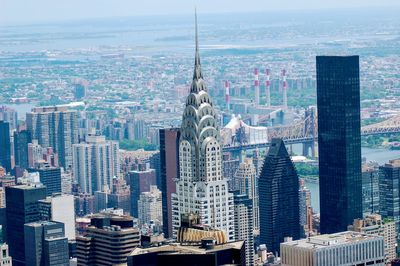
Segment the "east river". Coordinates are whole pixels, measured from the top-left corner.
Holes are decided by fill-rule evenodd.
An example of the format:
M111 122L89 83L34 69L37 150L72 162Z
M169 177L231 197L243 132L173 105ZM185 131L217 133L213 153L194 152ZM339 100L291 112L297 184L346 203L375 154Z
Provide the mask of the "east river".
M377 149L367 148L362 148L362 156L365 157L367 161L375 161L379 163L381 165L393 159L399 159L400 157L400 150ZM306 182L306 186L310 189L311 195L311 202L314 212L319 212L319 186L318 182Z

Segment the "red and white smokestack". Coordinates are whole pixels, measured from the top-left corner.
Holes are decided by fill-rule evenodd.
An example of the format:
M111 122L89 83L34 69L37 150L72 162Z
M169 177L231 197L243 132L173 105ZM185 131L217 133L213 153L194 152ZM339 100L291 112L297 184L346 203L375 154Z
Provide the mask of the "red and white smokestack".
M259 105L260 95L259 77L259 76L257 67L256 69L255 67L254 72L254 78L255 94L255 105L257 106Z
M230 102L229 83L228 81L225 81L225 92L226 106L227 110L230 110Z
M284 68L282 71L283 88L283 108L286 109L287 109L287 86L286 75L286 71Z
M266 91L266 103L267 107L270 107L271 106L270 89L270 70L268 69L266 69L266 79L265 83Z

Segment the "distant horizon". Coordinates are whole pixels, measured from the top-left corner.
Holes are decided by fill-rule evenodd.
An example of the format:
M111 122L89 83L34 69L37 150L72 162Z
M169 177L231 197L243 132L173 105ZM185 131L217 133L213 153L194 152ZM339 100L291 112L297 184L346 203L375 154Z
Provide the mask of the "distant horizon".
M55 24L62 23L67 23L83 21L88 21L122 19L147 18L156 17L160 18L165 17L171 17L175 16L182 17L186 17L193 16L194 12L194 5L193 7L193 12L186 11L173 13L163 13L159 12L157 13L127 14L97 15L86 17L65 17L49 18L26 20L12 20L6 19L3 21L1 17L2 12L0 10L0 27L8 27L31 26L55 23ZM213 11L208 10L203 12L198 7L198 12L199 16L209 16L221 14L221 15L236 14L268 14L275 13L279 14L286 13L289 15L298 14L303 14L319 12L359 11L376 11L381 12L385 11L390 12L395 12L400 10L400 4L396 4L379 6L365 6L357 7L353 6L347 7L319 7L311 8L307 7L301 8L286 8L288 9L280 8L273 9L251 10L241 10L225 11L221 10ZM289 16L287 20L291 20Z

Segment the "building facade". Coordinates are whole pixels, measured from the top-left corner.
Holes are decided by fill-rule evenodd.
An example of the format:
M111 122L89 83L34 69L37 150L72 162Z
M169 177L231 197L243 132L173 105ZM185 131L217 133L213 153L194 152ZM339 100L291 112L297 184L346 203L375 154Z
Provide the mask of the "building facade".
M72 167L72 145L78 142L78 125L77 112L73 110L68 110L68 107L56 106L51 107L37 107L32 109L32 112L26 113L26 119L27 129L32 133L32 139L38 140L38 144L45 148L52 147L59 156L60 165L67 169Z
M4 167L7 173L11 171L11 152L10 131L10 127L8 122L0 121L0 166Z
M13 257L13 266L25 266L25 247L24 224L41 220L40 219L39 203L38 201L46 197L46 189L42 186L32 186L21 185L17 186L6 187L6 214L7 236L10 254Z
M348 225L352 223L353 219L362 217L362 182L361 173L360 100L359 57L355 56L342 57L336 56L317 56L317 91L318 125L319 168L320 210L320 230L322 234L327 234L345 231Z
M162 195L160 190L155 186L151 186L150 191L146 192L142 192L138 201L138 217L141 224L150 224L151 221L158 224L162 224L163 219L162 218L163 213L162 210Z
M257 174L256 169L251 158L245 158L243 162L240 165L235 175L235 178L239 192L242 196L244 194L248 196L248 198L252 200L252 206L254 214L253 215L253 220L254 218L253 224L254 230L258 232L259 230L259 202L258 185Z
M26 265L33 266L45 266L49 265L65 266L69 266L69 259L68 240L64 233L64 224L62 223L50 221L37 221L39 222L28 223L24 225L25 243L25 249Z
M379 169L375 167L364 164L362 167L362 196L363 212L363 216L374 213L379 213Z
M234 196L234 217L235 235L235 239L245 240L246 260L246 266L254 266L254 219L253 200L248 198L247 194L239 194Z
M269 251L274 252L279 252L280 243L282 243L286 237L291 237L294 239L299 239L301 230L300 225L299 202L299 179L293 163L287 151L283 140L274 138L271 143L268 153L265 158L264 165L260 174L259 183L260 217L260 243L266 244Z
M337 266L360 265L373 265L384 266L384 239L380 236L372 236L356 232L347 231L334 234L314 236L309 238L296 241L286 242L281 244L281 266L326 266L333 265Z
M179 142L179 179L176 184L176 192L173 196L172 206L173 210L173 231L175 237L178 230L181 225L181 218L182 214L193 213L198 214L202 223L224 231L230 240L234 240L234 221L233 194L228 192L228 184L222 173L222 150L218 125L218 118L204 81L201 69L197 32L197 21L196 24L196 45L195 66L194 73L189 95L186 100L186 106L183 115L181 127L181 134Z
M37 169L34 169L39 173L40 181L41 183L46 186L46 190L47 196L50 196L54 194L61 193L61 169L58 167L53 167L49 165L45 164L40 164Z
M160 137L160 172L162 199L162 206L163 228L164 236L168 238L172 237L172 194L176 192L176 188L175 179L179 177L179 150L180 128L171 128L169 129L162 129L159 131Z
M73 146L73 173L75 178L78 182L82 192L92 194L96 191L104 191L105 187L111 188L113 177L119 175L120 170L119 153L118 155L119 147L119 143L112 141L106 141L105 136L87 135L85 143L75 144Z
M14 132L14 154L15 166L23 169L27 169L29 168L28 149L28 144L31 143L31 134L28 130L23 130L19 132Z

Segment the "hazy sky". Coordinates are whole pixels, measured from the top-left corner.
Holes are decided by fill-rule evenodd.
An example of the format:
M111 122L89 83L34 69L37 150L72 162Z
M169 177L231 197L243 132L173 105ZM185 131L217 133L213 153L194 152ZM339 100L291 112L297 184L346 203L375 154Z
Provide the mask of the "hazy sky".
M395 6L400 7L400 0L292 0L0 0L0 24L15 24L45 21L74 19L108 17L161 14L187 14L192 13L195 5L197 6L199 13L216 13L250 11L267 11L293 9L347 8L352 7L372 7Z

